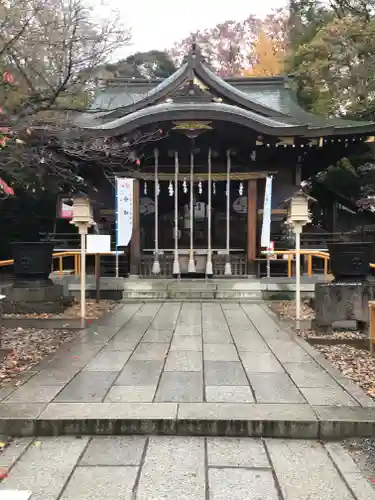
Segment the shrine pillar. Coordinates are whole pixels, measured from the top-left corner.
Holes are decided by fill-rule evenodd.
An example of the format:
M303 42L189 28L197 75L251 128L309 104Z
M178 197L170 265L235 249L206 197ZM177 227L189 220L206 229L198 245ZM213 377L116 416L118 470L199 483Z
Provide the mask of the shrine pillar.
M247 274L255 274L255 260L257 256L257 179L250 179L248 182L247 205L248 203L247 212Z

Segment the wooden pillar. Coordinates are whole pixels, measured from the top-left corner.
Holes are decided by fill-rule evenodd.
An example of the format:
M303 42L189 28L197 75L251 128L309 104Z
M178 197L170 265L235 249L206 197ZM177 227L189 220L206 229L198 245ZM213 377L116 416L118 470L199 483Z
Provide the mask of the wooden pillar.
M133 225L132 236L130 244L130 275L139 275L140 253L140 195L139 180L134 178L133 185Z
M247 248L248 274L255 274L255 262L254 260L257 256L257 179L250 179L248 182L248 204L247 227Z

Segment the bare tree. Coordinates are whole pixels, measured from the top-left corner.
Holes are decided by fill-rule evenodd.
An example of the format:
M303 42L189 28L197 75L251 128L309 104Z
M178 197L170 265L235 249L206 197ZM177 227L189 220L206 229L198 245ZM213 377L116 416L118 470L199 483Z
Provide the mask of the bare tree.
M0 91L0 102L7 111L7 120L10 125L17 128L27 126L36 121L54 119L57 112L64 112L70 108L84 109L91 95L92 82L98 67L109 59L113 52L130 40L130 33L120 23L117 17L101 21L95 20L82 0L10 0L0 6L0 68L12 75L14 82L4 82Z
M71 111L85 110L91 99L100 71L104 64L110 61L113 54L130 40L130 32L120 22L117 16L102 20L95 18L83 0L8 0L0 3L0 175L16 184L30 182L37 186L44 180L59 179L61 183L77 180L77 161L72 161L63 152L63 141L59 140L62 129L66 133L73 123ZM84 149L83 143L76 136L69 141L75 141Z

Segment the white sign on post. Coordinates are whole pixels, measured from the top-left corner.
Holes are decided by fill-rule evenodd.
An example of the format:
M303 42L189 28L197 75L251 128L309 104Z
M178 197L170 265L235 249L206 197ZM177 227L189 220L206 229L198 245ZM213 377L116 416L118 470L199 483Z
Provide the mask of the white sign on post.
M116 185L117 213L116 215L117 231L117 247L128 245L131 239L133 227L133 179L125 178L116 178Z
M111 239L110 235L93 234L89 234L86 241L87 249L87 253L98 254L109 253L111 250Z

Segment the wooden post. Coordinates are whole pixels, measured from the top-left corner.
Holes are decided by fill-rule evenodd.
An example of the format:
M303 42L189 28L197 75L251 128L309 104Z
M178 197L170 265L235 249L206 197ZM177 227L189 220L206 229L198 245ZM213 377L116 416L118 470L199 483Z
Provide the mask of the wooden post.
M312 254L309 254L307 257L307 272L309 277L311 277L313 273L312 258Z
M133 225L132 236L130 244L130 275L139 275L140 253L140 199L139 180L134 178L133 185Z
M375 301L369 301L368 306L369 304L369 317L370 319L369 334L370 350L372 354L374 353L375 341Z
M252 179L248 181L248 203L247 226L247 271L248 274L255 274L255 260L257 256L257 188L257 179Z
M212 202L212 151L209 147L208 156L208 199L207 210L208 230L207 228L208 236L207 234L208 249L206 267L206 278L213 276L212 253Z
M96 302L99 302L100 300L100 293L101 295L100 286L100 280L101 276L100 267L100 254L95 254L95 271L96 291Z
M227 169L226 192L226 260L225 264L224 275L228 276L232 275L231 263L230 248L230 220L231 208L230 195L231 181L230 177L231 169L231 152L228 148L227 153Z

